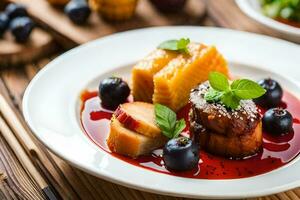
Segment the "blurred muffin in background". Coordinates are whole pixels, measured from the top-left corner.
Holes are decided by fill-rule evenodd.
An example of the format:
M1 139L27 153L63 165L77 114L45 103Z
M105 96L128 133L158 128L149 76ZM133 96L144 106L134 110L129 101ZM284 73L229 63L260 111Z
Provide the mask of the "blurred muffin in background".
M102 17L108 20L113 21L121 21L129 19L134 15L137 3L138 0L89 0L89 4L92 9L100 13Z
M182 11L187 1L188 0L150 0L150 1L154 6L156 9L162 12L168 13L172 13Z
M66 5L69 1L70 0L46 0L51 4L57 6L62 6Z

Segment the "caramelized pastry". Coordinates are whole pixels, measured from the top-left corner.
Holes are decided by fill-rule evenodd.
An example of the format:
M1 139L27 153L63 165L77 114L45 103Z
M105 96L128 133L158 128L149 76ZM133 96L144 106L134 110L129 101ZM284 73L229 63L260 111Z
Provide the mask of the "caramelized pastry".
M210 87L209 83L205 82L196 88L191 92L190 99L191 109L190 113L191 131L200 143L200 147L206 149L208 152L226 157L239 158L255 154L261 148L262 142L262 130L261 119L256 106L252 100L241 100L239 108L235 110L227 109L220 103L209 103L204 99L204 95Z

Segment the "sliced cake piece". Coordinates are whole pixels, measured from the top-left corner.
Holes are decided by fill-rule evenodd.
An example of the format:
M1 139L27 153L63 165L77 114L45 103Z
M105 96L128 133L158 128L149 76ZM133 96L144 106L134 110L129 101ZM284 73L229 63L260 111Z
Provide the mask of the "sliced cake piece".
M111 151L115 152L119 154L135 158L141 155L144 155L149 154L154 150L164 145L167 140L166 137L165 137L161 135L157 137L153 138L142 135L136 132L130 130L126 128L115 118L114 117L111 121L110 128L110 134L107 143Z
M200 83L207 80L209 72L213 71L217 71L222 73L228 76L228 71L227 64L224 58L217 50L213 45L208 47L201 44L193 43L188 44L189 54L180 54L175 58L168 63L164 68L154 75L154 86L153 103L158 103L163 104L169 107L175 111L177 111L181 108L188 103L189 96L190 90Z
M133 102L131 103L125 103L119 106L119 107L115 112L115 116L118 120L121 123L127 128L133 131L135 131L143 135L154 138L154 137L158 137L162 134L159 128L156 124L155 122L154 105L149 103L141 102Z
M152 97L154 89L153 88L153 75L159 71L171 60L178 55L177 54L177 53L165 50L159 49L157 49L150 54L134 66L132 70L132 93L135 101L153 102L152 101Z

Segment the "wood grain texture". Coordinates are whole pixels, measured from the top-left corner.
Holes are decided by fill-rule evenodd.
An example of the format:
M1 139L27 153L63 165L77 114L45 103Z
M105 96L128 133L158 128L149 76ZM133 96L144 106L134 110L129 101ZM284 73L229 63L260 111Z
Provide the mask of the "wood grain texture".
M205 12L204 5L202 0L190 0L188 4L183 11L179 14L167 15L161 14L154 9L147 0L140 0L137 9L136 15L131 20L120 23L110 23L102 19L97 13L93 13L86 25L82 26L78 26L71 22L61 9L56 8L52 6L45 0L11 0L11 1L26 4L31 14L41 25L54 33L57 38L63 39L62 44L66 46L70 46L78 44L82 44L87 42L112 33L134 29L154 26L175 25L183 24L188 25L195 25L199 23L203 17Z
M1 195L8 199L44 199L43 195L39 189L34 183L31 178L22 167L18 160L9 146L3 138L4 137L0 136L0 191L3 193Z
M0 67L4 67L14 65L18 65L32 62L41 58L49 54L55 50L55 45L56 45L52 36L39 28L36 28L32 33L29 41L23 44L16 43L10 32L6 32L2 39L0 39Z

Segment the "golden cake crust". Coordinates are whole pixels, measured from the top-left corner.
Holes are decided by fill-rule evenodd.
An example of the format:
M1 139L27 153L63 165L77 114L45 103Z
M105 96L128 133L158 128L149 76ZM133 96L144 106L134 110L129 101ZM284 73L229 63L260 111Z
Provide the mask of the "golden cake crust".
M188 48L189 54L177 52L173 53L161 50L157 50L157 52L166 52L157 55L159 56L151 56L147 57L136 65L133 69L132 74L132 80L133 88L132 93L135 100L138 100L162 104L170 108L175 111L179 110L188 103L190 90L200 83L207 80L210 71L217 71L228 76L228 69L226 61L214 46L208 46L196 43L189 43Z
M149 154L154 150L164 145L167 140L163 135L153 138L145 136L134 131L132 131L124 127L117 119L113 118L114 119L111 119L110 129L110 133L108 138L107 141L108 146L111 151L116 153L134 158L135 158L141 155L145 155Z

